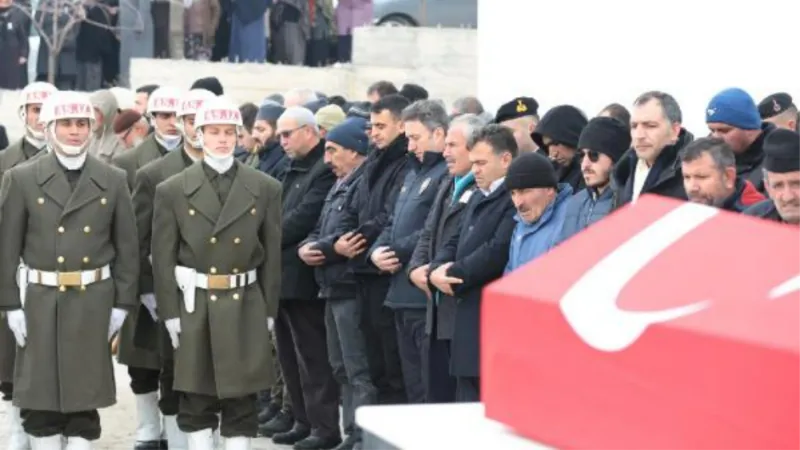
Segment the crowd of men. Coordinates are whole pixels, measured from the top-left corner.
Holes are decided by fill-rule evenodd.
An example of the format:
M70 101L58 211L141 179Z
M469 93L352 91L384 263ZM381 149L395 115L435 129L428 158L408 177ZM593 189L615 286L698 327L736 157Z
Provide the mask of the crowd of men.
M11 400L10 450L86 450L102 434L98 411L116 401L111 352L127 367L136 401L136 449L247 450L258 434L299 450L361 448L362 435L353 414L360 405L480 401L480 292L486 284L524 265L644 194L662 195L794 226L800 225L800 141L797 109L788 94L773 94L758 105L743 89L725 89L711 99L705 112L710 136L696 139L683 126L680 105L669 93L644 92L627 108L614 103L592 118L573 105L555 106L539 118L536 99L518 96L489 115L475 97L461 98L448 109L419 86L379 82L368 89L369 102L348 101L302 88L269 97L259 104L233 104L216 78L205 78L186 88L159 86L77 93L39 82L26 86L19 112L26 136L0 153L0 307L6 319L0 337L0 380L5 400Z

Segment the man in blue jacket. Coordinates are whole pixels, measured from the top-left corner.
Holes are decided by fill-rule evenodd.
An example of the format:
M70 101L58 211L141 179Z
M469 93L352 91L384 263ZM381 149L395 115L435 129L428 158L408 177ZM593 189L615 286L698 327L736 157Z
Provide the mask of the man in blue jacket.
M508 262L504 272L508 273L526 264L547 252L557 244L563 224L568 201L572 195L572 187L566 183L558 183L556 171L548 159L538 153L530 153L521 156L514 161L509 168L505 183L517 212L514 218L517 222L511 239Z
M416 156L409 161L410 169L406 175L395 205L391 225L386 227L373 245L370 255L372 263L383 272L392 274L391 284L384 304L394 311L398 347L408 403L425 403L425 380L427 376L427 356L424 351L427 295L412 284L406 275L404 268L410 261L415 247L420 237L440 184L447 174L447 167L443 154L448 122L447 113L439 102L431 100L420 100L407 107L403 112L402 117L409 150Z
M596 117L589 121L580 136L578 147L582 153L581 166L586 188L580 191L571 198L568 204L559 242L566 240L606 216L616 207L617 199L616 186L613 185L611 175L614 166L630 147L631 135L628 126L610 117Z

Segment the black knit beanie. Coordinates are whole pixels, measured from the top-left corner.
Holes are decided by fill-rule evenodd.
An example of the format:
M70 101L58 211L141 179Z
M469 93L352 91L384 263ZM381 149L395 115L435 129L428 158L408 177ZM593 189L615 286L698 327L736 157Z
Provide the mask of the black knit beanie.
M536 152L532 152L521 155L512 161L505 178L505 183L508 190L519 189L557 187L558 183L555 169L551 161L544 156Z
M533 134L532 138L539 147L545 148L543 137L546 136L555 142L577 149L579 137L583 129L587 123L587 117L577 108L570 105L561 105L551 109L542 117Z
M586 149L607 155L615 164L630 147L631 143L631 136L629 128L618 120L608 117L596 117L591 119L583 130L580 136L577 148L580 150Z
M218 78L212 76L198 79L193 83L190 89L205 89L213 93L218 96L224 95L224 90L221 83Z

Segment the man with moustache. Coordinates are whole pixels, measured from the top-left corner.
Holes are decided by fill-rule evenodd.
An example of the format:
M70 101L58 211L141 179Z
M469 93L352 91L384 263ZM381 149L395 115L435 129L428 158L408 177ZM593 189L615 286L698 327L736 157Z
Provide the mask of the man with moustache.
M755 189L751 182L736 175L736 164L734 152L723 139L708 137L696 140L685 147L679 154L682 166L682 170L685 188L689 201L708 205L734 212L741 212L748 207L766 199L763 195Z
M505 182L517 212L514 218L517 222L511 239L508 263L505 269L506 274L511 272L544 254L554 247L559 241L568 203L572 195L572 187L566 183L558 183L557 174L549 160L537 152L519 156L509 167Z
M611 117L596 117L589 121L581 133L578 143L578 148L581 153L581 167L586 187L571 198L567 205L559 242L566 240L605 217L616 208L618 199L616 189L611 178L611 174L614 166L630 147L631 135L627 125Z
M769 195L769 199L756 204L745 210L744 214L793 225L800 226L800 135L790 130L778 129L769 134L764 144L765 159L764 166L764 175L766 189Z
M183 148L149 163L137 171L133 197L140 246L140 263L139 296L141 305L137 313L134 333L137 346L144 341L147 348L158 351L161 363L158 390L136 395L138 424L136 438L142 448L158 445L161 438L161 419L159 410L163 416L163 429L169 448L186 448L186 438L177 426L178 394L173 390L174 368L173 350L166 330L160 330L154 293L153 270L150 259L151 238L153 233L152 222L156 186L173 175L181 172L203 156L202 146L194 126L196 113L205 101L215 98L214 94L203 89L196 89L188 92L182 100L177 114L178 126L183 135Z
M109 342L137 301L135 294L139 267L134 214L124 172L88 154L95 117L92 105L84 93L58 92L51 95L43 106L40 119L44 124L48 153L27 164L20 165L5 173L0 191L0 288L0 306L17 341L17 355L14 376L14 405L20 408L24 429L30 440L31 448L38 450L61 450L65 442L68 450L89 450L102 433L98 409L112 406L117 400Z
M15 167L39 157L47 153L44 129L44 124L39 121L42 105L57 90L55 86L44 82L35 82L27 85L20 95L22 101L18 110L18 115L23 122L25 131L23 138L16 142L0 153L0 176ZM3 395L3 400L10 401L12 397L14 364L16 352L16 343L6 321L2 320L0 324L0 390ZM19 408L12 406L9 401L10 408L7 412L9 419L9 433L8 450L26 450L29 446L28 439L22 427Z
M280 144L280 139L276 132L277 128L277 121L286 109L282 105L270 101L262 104L259 108L254 121L252 135L257 144L255 152L247 153L243 156L243 162L282 182L289 164L289 160Z
M136 147L148 136L150 127L142 115L133 109L127 109L121 111L114 120L113 125L113 130L117 137L126 151Z
M219 426L225 450L248 450L257 432L256 393L269 387L273 379L271 353L263 350L270 340L269 330L275 316L280 289L281 187L277 181L235 160L233 154L242 120L238 107L226 98L218 97L202 102L194 123L204 154L202 162L194 164L156 186L151 244L155 293L159 316L163 320L175 352L174 390L179 392L178 428L186 434L190 450L210 450L214 448L213 431Z
M437 291L431 292L429 280L430 264L452 236L456 235L467 205L477 188L469 157L468 143L477 136L482 127L486 125L486 120L474 114L464 114L450 121L443 153L448 168L448 177L441 183L407 268L408 277L413 284L428 297L426 308L425 342L428 368L427 377L423 381L425 388L426 401L430 403L449 403L455 400L456 382L450 375L450 344L454 331L456 298Z
M587 122L586 115L576 107L569 105L561 105L550 109L541 119L537 126L532 138L539 148L545 151L545 155L549 157L555 166L559 183L567 183L572 187L573 192L577 192L585 187L581 169L581 162L582 156L578 151L578 141L581 133Z
M476 135L468 152L477 186L481 190L471 197L458 233L452 236L430 264L431 270L429 277L432 288L446 295L457 298L454 329L451 345L450 374L456 378L456 402L480 402L480 337L481 291L485 285L501 277L509 257L509 247L514 226L514 206L505 183L506 172L519 151L512 131L505 127L497 125L488 125ZM540 155L551 168L550 162Z
M361 178L368 148L368 139L366 133L366 120L359 118L349 118L327 132L325 160L337 177L337 181L326 198L322 213L315 229L302 244L298 252L301 259L307 264L315 268L315 276L320 288L318 296L326 301L325 322L327 337L328 356L334 377L341 387L342 401L343 427L348 436L336 450L350 450L362 441L361 431L355 422L355 411L358 407L376 403L377 391L370 377L365 341L360 325L363 308L356 298L356 287L354 275L348 268L348 259L334 252L334 244L338 236L336 232L344 213L344 206Z

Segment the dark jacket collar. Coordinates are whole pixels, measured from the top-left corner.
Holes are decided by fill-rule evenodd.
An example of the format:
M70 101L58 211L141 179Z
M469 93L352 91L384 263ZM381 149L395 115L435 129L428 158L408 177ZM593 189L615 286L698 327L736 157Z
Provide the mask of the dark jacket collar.
M301 171L307 171L317 163L324 155L324 149L325 143L324 139L320 139L319 143L307 154L303 157L299 159L291 159L290 166L290 170Z

